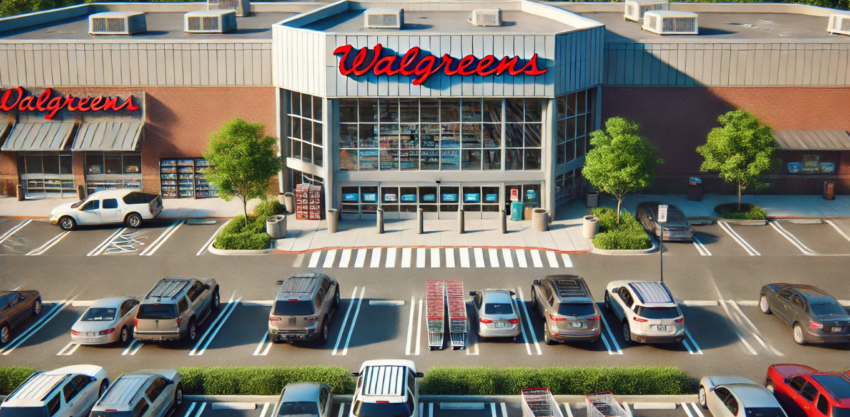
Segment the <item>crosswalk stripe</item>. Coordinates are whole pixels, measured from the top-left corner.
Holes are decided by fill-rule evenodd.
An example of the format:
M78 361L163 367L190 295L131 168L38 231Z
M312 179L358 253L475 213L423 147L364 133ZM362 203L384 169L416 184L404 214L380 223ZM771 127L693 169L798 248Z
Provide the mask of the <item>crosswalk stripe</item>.
M542 260L540 256L540 254L538 250L533 250L529 251L531 252L533 264L535 268L542 268L543 266Z
M479 268L484 268L486 267L483 254L483 249L481 248L474 248L473 250L475 259L476 267Z
M320 259L322 251L315 251L311 256L308 266L308 268L316 268Z
M495 268L499 268L500 265L498 257L498 251L495 249L490 249L488 250L490 262L491 267Z
M363 268L368 250L369 249L358 249L356 256L355 263L355 268Z
M350 261L351 254L352 250L350 249L344 249L341 256L339 264L340 269L341 268L348 268Z
M431 253L431 260L430 264L431 268L439 268L440 266L440 259L439 248L431 248L430 255Z
M416 267L419 268L423 268L425 267L425 263L426 253L425 248L417 248L417 258Z
M515 252L516 252L518 267L521 268L527 268L527 260L525 256L525 250L523 249L516 249Z
M570 258L569 254L562 254L562 258L564 263L564 267L567 268L571 268L573 265Z
M410 268L411 266L411 261L412 249L410 248L403 248L402 251L402 263L401 267L404 268Z
M461 268L469 268L470 266L470 262L469 257L468 248L459 248Z
M503 258L505 263L505 267L508 268L512 268L514 267L513 260L512 258L510 249L506 248L502 249Z
M446 267L449 268L455 268L455 264L454 249L452 248L447 248L445 249L446 257Z
M547 257L549 264L550 268L558 268L559 266L557 259L554 252L550 251L546 251Z
M396 248L389 248L387 252L387 257L385 265L386 268L394 268L395 266L397 250Z
M327 252L323 266L323 268L332 268L337 250L333 249Z
M377 268L380 266L380 262L382 249L380 248L374 248L372 251L372 256L370 264L370 268Z

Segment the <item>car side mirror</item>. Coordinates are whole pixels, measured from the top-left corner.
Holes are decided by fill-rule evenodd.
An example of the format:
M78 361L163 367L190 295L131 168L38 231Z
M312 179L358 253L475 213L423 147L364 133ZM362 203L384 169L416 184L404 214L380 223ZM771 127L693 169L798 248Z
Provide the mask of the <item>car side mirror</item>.
M92 382L96 382L97 380L97 378L95 377L90 376L91 383Z
M533 283L535 285L539 285L541 284L541 280L534 280Z
M283 280L277 280L276 283L277 285L281 285L283 284Z
M359 377L360 376L360 372L352 372L351 375L355 377Z
M424 377L424 373L420 372L418 372L414 375L418 378L422 378Z
M206 284L204 285L205 289L209 290L211 288L209 284Z
M514 291L509 291L510 295L512 296L516 295Z
M478 292L476 291L470 291L469 294L471 296L476 296Z

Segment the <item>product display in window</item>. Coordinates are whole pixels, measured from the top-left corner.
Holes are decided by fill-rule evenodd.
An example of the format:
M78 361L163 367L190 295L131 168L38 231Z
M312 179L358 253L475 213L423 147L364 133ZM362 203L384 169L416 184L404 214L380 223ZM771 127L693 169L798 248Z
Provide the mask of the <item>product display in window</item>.
M218 197L217 189L208 182L205 176L205 170L212 167L206 159L195 159L195 198L205 198Z

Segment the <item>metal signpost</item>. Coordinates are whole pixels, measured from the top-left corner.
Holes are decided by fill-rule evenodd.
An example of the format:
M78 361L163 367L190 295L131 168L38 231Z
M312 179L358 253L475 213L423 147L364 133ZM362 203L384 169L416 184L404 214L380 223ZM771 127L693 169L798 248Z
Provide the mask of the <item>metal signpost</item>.
M660 265L660 279L663 283L663 234L664 228L663 224L667 222L667 215L668 205L659 205L658 210L658 218L657 222L659 223L659 243Z

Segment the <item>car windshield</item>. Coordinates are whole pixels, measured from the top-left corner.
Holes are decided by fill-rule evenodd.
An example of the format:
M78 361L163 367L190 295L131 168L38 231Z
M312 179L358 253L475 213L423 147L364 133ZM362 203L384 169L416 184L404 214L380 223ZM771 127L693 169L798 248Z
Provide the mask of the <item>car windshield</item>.
M684 226L688 224L682 212L676 211L672 211L668 210L667 221L664 226Z
M591 315L595 314L594 305L591 303L576 303L572 304L560 304L558 308L558 314L564 316L582 316Z
M319 417L318 405L314 402L285 402L281 404L278 416L314 416Z
M353 415L360 417L410 417L413 411L408 408L407 403L367 403L360 401L356 401L353 406Z
M850 408L843 408L835 406L833 406L832 409L832 417L850 417Z
M786 417L783 411L779 408L774 407L772 408L746 408L746 417Z
M137 315L137 319L172 319L177 317L177 313L176 306L172 304L142 304L139 309Z
M503 314L512 314L513 312L511 305L507 303L485 303L484 314L492 314L496 315Z
M275 303L274 315L297 316L313 315L314 313L313 302L309 300L305 301L294 301L280 300Z
M647 307L639 306L635 312L639 317L650 319L672 319L680 317L679 313L677 308L673 307Z
M71 205L71 208L75 208L79 207L83 205L87 202L92 198L93 194L91 195L90 195L86 198L75 203Z
M0 407L0 417L47 417L46 407L10 407Z
M836 303L825 303L821 304L811 304L811 308L812 312L815 316L838 315L847 315L847 311L840 305Z
M117 309L115 308L89 308L84 315L81 320L84 321L112 321L115 317Z

